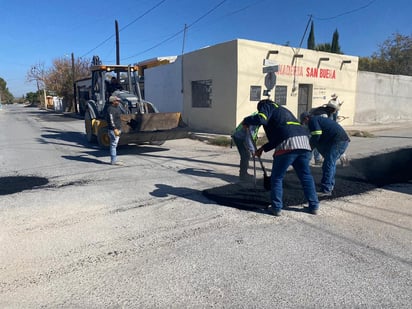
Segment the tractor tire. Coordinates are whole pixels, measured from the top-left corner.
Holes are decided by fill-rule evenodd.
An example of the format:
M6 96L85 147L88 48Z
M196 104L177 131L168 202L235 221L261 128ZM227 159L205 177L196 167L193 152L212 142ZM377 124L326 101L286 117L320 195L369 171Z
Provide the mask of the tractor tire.
M110 138L108 133L108 129L107 127L103 127L98 130L98 132L97 141L100 148L104 149L108 149L110 146Z
M89 143L95 143L96 141L96 137L93 133L92 124L92 119L89 111L87 109L84 116L85 126L86 138Z

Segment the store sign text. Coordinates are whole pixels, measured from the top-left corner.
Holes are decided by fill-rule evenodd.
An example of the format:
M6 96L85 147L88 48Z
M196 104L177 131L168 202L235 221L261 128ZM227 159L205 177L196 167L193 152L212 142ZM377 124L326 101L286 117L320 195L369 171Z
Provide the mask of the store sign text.
M310 78L336 79L336 71L331 69L318 68L314 67L307 67L305 68L301 66L281 65L279 65L279 69L276 73L276 75L302 76L304 76Z

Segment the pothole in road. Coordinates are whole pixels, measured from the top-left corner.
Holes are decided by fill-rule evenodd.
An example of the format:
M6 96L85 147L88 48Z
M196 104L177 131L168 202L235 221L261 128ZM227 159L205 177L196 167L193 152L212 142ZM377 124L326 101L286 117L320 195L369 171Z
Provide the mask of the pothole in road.
M359 159L352 160L349 167L337 167L336 182L332 198L337 198L354 195L361 194L379 187L397 183L406 183L412 181L412 148L388 152ZM265 211L270 203L270 191L263 190L263 176L260 170L257 173L257 183L255 187L253 183L237 183L209 189L203 191L203 195L221 205L232 207L245 210ZM285 176L283 184L283 200L285 208L298 206L306 203L302 188L298 179L294 171L289 171ZM322 171L321 167L313 167L311 170L316 184L319 185L322 177ZM299 208L294 211L301 211Z
M80 180L61 183L56 184L50 183L48 179L44 177L32 176L7 176L5 177L0 177L0 195L6 195L15 193L27 190L38 189L58 189L64 187L70 186L83 185L90 182L86 180Z
M0 177L0 195L6 195L32 189L36 187L47 185L49 181L47 178L34 176L7 176L5 177Z

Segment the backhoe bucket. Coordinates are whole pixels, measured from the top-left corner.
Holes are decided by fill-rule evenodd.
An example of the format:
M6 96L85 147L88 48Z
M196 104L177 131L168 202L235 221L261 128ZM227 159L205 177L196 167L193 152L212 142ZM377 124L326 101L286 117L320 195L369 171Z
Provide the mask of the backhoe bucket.
M179 139L188 137L188 127L183 121L179 112L171 112L169 113L159 113L137 114L129 114L121 115L122 125L122 133L119 142L120 145L135 143L137 144L155 142L160 142L168 140Z

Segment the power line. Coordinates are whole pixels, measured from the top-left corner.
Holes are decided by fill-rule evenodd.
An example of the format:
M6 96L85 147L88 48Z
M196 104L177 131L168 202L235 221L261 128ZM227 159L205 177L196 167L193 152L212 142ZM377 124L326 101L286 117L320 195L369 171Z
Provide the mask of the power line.
M115 36L114 34L112 35L99 44L97 46L90 50L88 52L81 56L81 58L82 58L86 56L104 44Z
M213 20L209 20L208 23L209 26L215 22L222 20L224 18L235 15L249 9L254 6L260 3L268 1L272 1L270 0L256 0L252 3L247 5L233 11L231 11L220 16L218 16L214 19Z
M138 17L128 24L119 30L121 31L125 29L143 17L159 6L167 0L162 0L150 9Z
M214 11L219 7L225 2L228 0L223 0L210 10L196 20L191 24L187 27L189 28L196 24L198 22L202 19L207 16Z
M259 0L255 1L255 2L240 8L234 11L227 14L225 15L228 16L234 15L250 8L261 2L265 1L267 0Z
M307 23L306 28L303 35L299 45L299 49L301 48L304 38L306 35L307 30L312 19L312 15L309 15L309 19Z
M152 7L141 15L125 26L118 31L120 32L128 27L146 15L152 11L166 1L167 0L161 0L161 1ZM101 46L107 42L115 36L115 34L114 34L110 36L102 42L92 49L90 50L82 56L80 57L84 57L86 56Z
M161 45L174 38L186 30L183 29L174 34L157 44L145 50L133 55L122 59L122 60L126 60L132 58L133 58L138 55L145 53ZM187 26L186 29L188 28Z
M172 35L159 43L145 50L131 56L122 59L122 60L126 60L147 52L154 49L159 46L174 38L185 31L191 27L192 27L201 20L210 14L223 4L223 3L227 1L228 0L223 0L215 6L197 19L188 26L185 26L185 28Z
M335 19L339 17L353 13L364 9L368 7L376 1L377 0L373 0L371 1L365 5L355 9L345 12L342 13L331 17L321 18L317 17L313 17L314 19L321 20L330 20Z

